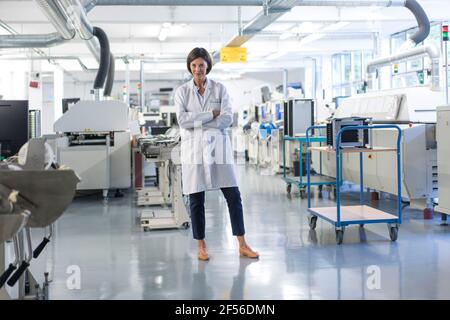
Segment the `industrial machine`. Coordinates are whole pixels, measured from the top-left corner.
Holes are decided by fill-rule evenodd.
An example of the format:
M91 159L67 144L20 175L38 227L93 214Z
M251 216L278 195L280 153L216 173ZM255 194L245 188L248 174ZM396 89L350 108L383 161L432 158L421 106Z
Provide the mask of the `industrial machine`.
M131 184L131 138L128 122L129 107L124 103L119 101L106 100L104 101L80 101L74 105L55 122L54 130L60 134L55 143L58 163L71 167L81 178L81 182L77 185L77 190L103 189L103 198L107 199L109 189L116 189L129 188Z
M0 100L0 158L7 158L18 153L21 146L27 142L29 138L29 116L28 100Z
M285 136L295 137L304 136L307 128L308 128L314 124L315 112L315 104L314 100L308 99L290 99L284 102L283 115L283 134L281 138ZM298 143L295 141L286 140L285 143L285 148L284 152L285 158L285 165L287 169L292 170L298 166L299 153L298 147ZM279 162L283 164L283 158L282 160L283 153L280 151L281 158Z
M45 279L41 287L31 272L29 267L52 239L53 229L52 225L63 213L72 201L75 194L76 184L80 181L72 169L59 167L43 138L31 140L22 148L17 156L11 157L0 163L0 300L6 300L14 298L23 299L48 299L48 273L43 274ZM43 239L33 250L31 235L31 228L37 228L50 229ZM6 267L5 255L6 249L13 249L15 258ZM12 239L12 243L5 242Z
M284 135L292 137L305 134L307 128L314 124L314 100L308 99L290 99L284 103Z
M145 156L146 161L154 162L157 166L158 170L158 186L146 187L137 190L137 202L138 206L154 206L142 211L140 221L144 231L155 229L180 228L188 229L190 220L182 192L181 167L179 142L180 144L180 135L178 127L173 127L164 134L138 138L138 144L141 153Z
M336 111L334 117L339 118L359 117L366 118L371 118L374 124L386 123L399 125L402 130L401 152L402 156L402 198L409 201L412 207L424 209L433 207L433 198L437 197L438 185L437 175L438 171L436 143L436 107L443 104L443 98L441 93L425 87L415 87L381 91L357 95L344 100ZM364 160L364 182L366 187L372 189L396 195L397 191L396 173L394 154L375 153L365 153ZM359 183L359 156L351 154L343 154L343 175L344 179L355 183ZM395 140L396 130L387 129L374 131L371 137L373 147L395 147ZM322 172L331 177L335 177L336 170L334 157L329 155L322 158ZM320 163L318 156L313 153L313 167L317 172Z
M351 117L349 118L335 118L330 121L327 125L327 145L331 146L336 150L336 137L338 133L342 128L350 126L366 126L370 124L370 119L355 117ZM362 148L366 147L369 143L369 136L370 130L357 129L345 131L342 135L340 142L340 148L353 148L357 147Z
M437 163L438 169L437 176L439 177L438 186L439 193L438 206L436 207L436 211L443 213L443 220L446 221L447 219L446 215L450 215L450 197L447 196L450 194L450 165L449 161L450 153L450 145L449 141L450 133L450 106L437 107L437 126L436 130L437 150Z
M161 106L159 109L161 119L165 122L165 125L170 127L178 125L176 115L176 107L174 106Z
M246 138L247 155L248 157L249 163L252 164L257 165L258 163L259 149L259 129L260 123L258 122L252 122L249 129L245 130Z

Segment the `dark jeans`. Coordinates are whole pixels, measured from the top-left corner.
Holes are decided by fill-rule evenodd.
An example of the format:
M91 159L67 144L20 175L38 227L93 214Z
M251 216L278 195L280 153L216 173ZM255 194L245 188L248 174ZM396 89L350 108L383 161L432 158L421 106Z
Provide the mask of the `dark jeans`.
M233 235L237 236L241 236L245 234L244 224L242 203L238 187L231 187L227 188L220 188L227 202L232 228ZM195 240L203 240L205 237L205 209L204 205L205 199L205 192L201 192L197 193L191 194L189 196L193 236Z

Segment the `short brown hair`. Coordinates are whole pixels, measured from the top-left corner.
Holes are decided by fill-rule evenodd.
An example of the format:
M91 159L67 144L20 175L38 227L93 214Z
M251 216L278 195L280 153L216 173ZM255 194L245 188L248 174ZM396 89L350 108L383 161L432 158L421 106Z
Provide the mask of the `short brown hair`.
M187 67L188 71L192 74L191 68L190 67L190 63L194 60L198 58L200 58L204 59L207 63L207 67L206 74L209 74L212 68L212 60L210 55L206 49L197 47L193 49L192 49L190 53L188 54L187 59Z

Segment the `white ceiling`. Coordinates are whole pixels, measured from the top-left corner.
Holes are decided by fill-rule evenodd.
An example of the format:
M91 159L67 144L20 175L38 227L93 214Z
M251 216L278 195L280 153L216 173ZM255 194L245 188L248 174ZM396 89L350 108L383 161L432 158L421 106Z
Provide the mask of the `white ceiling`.
M301 57L331 53L355 49L372 49L374 41L372 35L376 33L387 35L403 29L416 26L416 20L406 8L376 8L296 7L243 45L248 48L249 60L252 68L282 67L292 65L301 65ZM117 6L113 7L97 6L87 15L92 24L105 30L109 37L112 51L116 57L125 55L154 57L159 59L179 57L182 61L178 64L170 63L172 67L184 68L183 59L193 47L202 46L211 51L219 50L223 46L238 32L238 12L237 7L224 6L220 7L194 7L180 6L176 7L158 6ZM0 20L22 34L44 34L56 31L47 20L35 1L23 0L21 1L0 1ZM83 40L78 38L51 48L41 49L48 55L60 56L64 55L81 57L86 65L96 67L95 63ZM346 26L328 33L322 39L305 44L300 41L306 34L295 35L295 30L300 26L300 31L305 33L304 22L321 23L319 30L340 21L351 22ZM419 0L431 20L450 20L450 0ZM242 7L242 17L244 25L262 11L262 7ZM173 23L166 41L157 39L163 23ZM77 61L61 61L61 65L70 70L80 70ZM164 70L169 66L146 64L146 70ZM267 61L267 57L281 50L287 52L274 60ZM0 50L0 56L11 54L11 50ZM123 70L126 66L119 61L116 70ZM293 35L285 40L279 38L284 33L283 38L289 33ZM0 28L0 34L10 34L5 30ZM134 64L131 69L137 69L139 64Z

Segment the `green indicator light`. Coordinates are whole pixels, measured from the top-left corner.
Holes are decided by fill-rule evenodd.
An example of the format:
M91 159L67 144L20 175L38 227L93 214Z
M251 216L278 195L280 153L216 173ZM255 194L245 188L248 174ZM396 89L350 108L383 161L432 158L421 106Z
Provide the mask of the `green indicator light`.
M443 41L448 41L449 39L449 27L446 25L445 25L442 27Z

